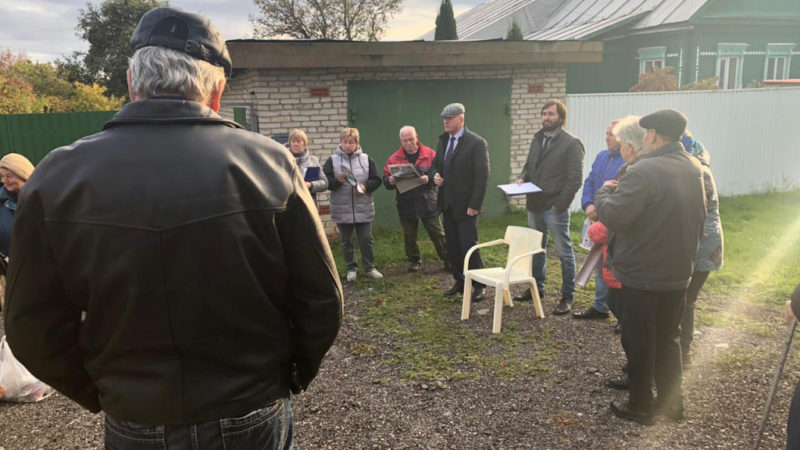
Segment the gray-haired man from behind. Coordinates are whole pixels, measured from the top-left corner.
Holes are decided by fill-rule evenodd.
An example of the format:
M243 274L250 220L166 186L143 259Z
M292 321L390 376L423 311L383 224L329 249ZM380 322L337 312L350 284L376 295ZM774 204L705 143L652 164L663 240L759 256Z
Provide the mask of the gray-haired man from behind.
M289 448L293 445L290 393L305 389L317 373L322 360L338 332L342 314L342 292L334 262L310 194L289 150L268 138L245 130L216 114L231 62L223 39L206 18L169 8L156 8L143 16L131 40L135 50L128 74L131 102L109 121L102 132L51 152L40 164L20 198L9 277L5 323L9 342L18 358L35 375L90 411L106 411L106 448Z

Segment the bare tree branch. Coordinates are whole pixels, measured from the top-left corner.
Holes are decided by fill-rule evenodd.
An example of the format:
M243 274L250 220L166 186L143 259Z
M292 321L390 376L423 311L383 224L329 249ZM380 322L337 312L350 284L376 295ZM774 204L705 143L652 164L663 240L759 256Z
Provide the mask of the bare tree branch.
M402 0L252 0L259 9L259 13L255 16L251 15L250 20L253 25L253 36L258 38L269 37L286 37L302 39L323 39L378 40L387 28L388 20L402 9Z

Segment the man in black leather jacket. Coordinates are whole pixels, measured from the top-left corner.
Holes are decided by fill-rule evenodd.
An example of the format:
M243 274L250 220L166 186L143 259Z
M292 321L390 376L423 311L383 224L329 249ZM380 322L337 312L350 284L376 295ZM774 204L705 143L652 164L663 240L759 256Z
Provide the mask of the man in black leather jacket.
M268 138L245 130L216 114L231 62L223 39L206 18L169 8L158 8L145 13L131 40L135 50L128 73L131 100L100 132L50 153L40 164L20 200L8 279L6 329L14 354L36 376L92 412L106 412L106 445L126 449L131 442L168 442L193 438L214 448L283 448L291 444L290 392L304 390L316 375L321 362L339 330L342 313L342 289L324 232L304 180L288 150Z

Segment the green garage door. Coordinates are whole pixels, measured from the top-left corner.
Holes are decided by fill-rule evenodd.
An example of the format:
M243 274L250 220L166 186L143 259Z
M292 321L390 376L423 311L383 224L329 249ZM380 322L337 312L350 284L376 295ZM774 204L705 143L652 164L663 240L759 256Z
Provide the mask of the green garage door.
M403 125L411 125L415 127L423 144L436 149L437 137L443 133L441 110L447 103L462 102L466 108L466 127L487 139L489 147L491 173L484 205L486 215L494 216L505 212L507 203L496 185L508 183L510 175L510 140L511 132L510 105L510 80L489 79L485 80L464 80L372 81L348 81L349 119L351 126L358 128L361 135L361 145L364 151L374 159L380 173L389 156L400 147L398 132ZM376 225L383 226L399 224L396 210L395 193L382 187L375 193Z

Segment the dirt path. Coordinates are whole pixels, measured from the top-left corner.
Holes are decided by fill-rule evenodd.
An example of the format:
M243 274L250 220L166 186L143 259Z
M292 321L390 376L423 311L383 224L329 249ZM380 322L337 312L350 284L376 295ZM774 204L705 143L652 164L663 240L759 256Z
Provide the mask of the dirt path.
M700 325L695 348L695 365L685 373L687 419L679 424L661 421L650 428L618 420L609 413L608 402L625 394L605 387L604 380L616 374L625 359L617 335L613 333L613 321L581 321L548 315L555 301L545 299L546 319L533 319L530 309L517 307L506 310L503 324L514 323L525 336L546 336L554 352L547 373L506 378L484 370L479 377L449 382L445 390L429 382L404 381L404 367L397 365L393 352L397 345L391 336L357 327L348 319L311 389L294 399L296 449L428 448L441 449L585 448L749 448L753 443L785 330L776 312L781 305L754 306L745 302L745 290L742 295L727 299L700 297L700 308L706 315L731 319L719 325ZM0 447L8 450L40 448L68 449L101 448L103 416L90 414L58 395L36 405L0 404ZM800 374L800 353L792 352L761 448L783 448L785 437L785 421L789 399ZM449 302L447 321L449 326L465 326L489 340L492 314L474 315L465 325L459 324L460 304L443 298L435 301ZM367 291L347 289L347 311L350 318L358 312ZM368 345L376 351L356 355L351 349ZM441 288L448 282L444 274L431 274ZM534 344L521 343L517 348L523 353ZM476 308L489 308L485 301Z

